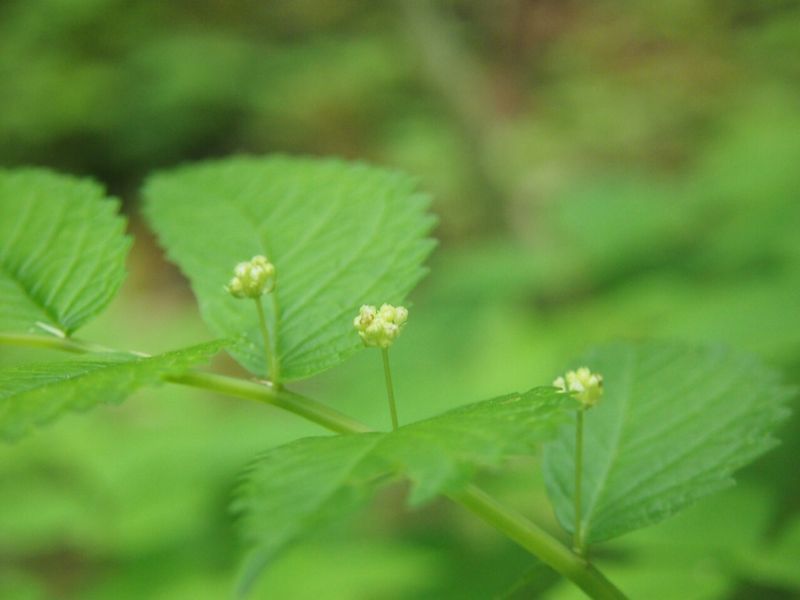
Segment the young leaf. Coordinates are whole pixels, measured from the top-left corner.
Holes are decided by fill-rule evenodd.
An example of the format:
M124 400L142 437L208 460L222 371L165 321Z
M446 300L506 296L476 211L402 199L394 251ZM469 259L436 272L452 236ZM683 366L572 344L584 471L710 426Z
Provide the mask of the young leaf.
M399 476L409 477L414 487L410 498L411 504L419 504L441 493L453 492L467 485L477 467L497 465L510 454L529 451L532 444L552 434L570 415L573 403L551 388L538 388L523 394L514 394L465 406L433 418L408 425L390 433L375 433L330 437L305 438L267 452L247 472L234 504L234 510L242 515L242 529L253 550L246 564L243 579L243 589L247 589L259 573L276 554L296 539L333 521L361 506L382 483Z
M216 333L228 337L245 336L246 342L231 350L236 359L253 373L265 375L263 348L256 312L250 301L237 300L222 290L237 263L262 253L276 266L277 275L276 295L280 309L275 315L268 297L264 298L270 324L278 329L277 344L283 379L301 379L337 364L363 346L351 326L361 304L399 303L426 272L422 266L434 243L426 238L434 219L426 212L427 198L415 191L414 181L398 173L342 161L279 157L238 157L179 169L152 177L145 186L146 212L168 254L188 277L199 302L202 315Z
M780 384L777 374L751 357L719 348L694 347L667 343L619 344L597 348L578 361L604 376L604 394L598 405L585 413L582 524L588 542L598 542L659 521L684 508L701 497L733 484L732 474L775 445L771 432L787 414L785 403L792 393ZM574 527L574 425L568 425L546 446L544 468L546 485L560 523L570 532Z
M12 441L30 432L33 428L54 420L68 411L82 411L99 404L120 402L139 388L160 382L165 375L177 374L206 361L223 348L223 342L213 342L151 357L141 357L128 354L110 354L72 361L48 363L0 369L0 439Z
M130 241L124 234L125 222L118 214L118 202L106 198L101 187L92 181L53 173L42 169L0 170L0 331L30 331L40 323L71 333L104 308L114 296L125 276L124 264Z

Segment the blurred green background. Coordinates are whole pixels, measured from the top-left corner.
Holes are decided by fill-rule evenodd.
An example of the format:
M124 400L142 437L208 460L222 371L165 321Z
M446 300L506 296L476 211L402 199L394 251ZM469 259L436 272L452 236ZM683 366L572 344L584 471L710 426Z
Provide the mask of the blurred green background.
M800 1L626 1L538 0L357 2L353 0L4 0L0 5L0 164L37 164L97 178L123 200L136 238L123 295L82 336L115 345L157 352L208 338L186 283L165 261L138 214L137 189L146 173L182 162L240 152L336 155L396 167L416 175L433 197L441 244L430 263L432 273L413 296L411 323L393 353L402 420L416 419L465 402L549 382L570 357L598 340L649 337L722 342L757 353L800 384ZM268 408L167 386L84 416L73 416L12 446L0 447L0 599L212 599L229 597L241 552L227 507L240 470L261 450L320 430ZM303 599L576 597L574 591L512 544L445 501L410 514L402 510L403 489L392 488L379 498L368 513L294 549L265 576L253 597ZM634 599L795 598L800 594L800 419L796 413L782 433L783 445L743 473L739 487L698 504L682 516L597 549L598 563ZM386 426L378 357L364 352L347 364L302 385L304 390L376 426ZM558 532L532 459L483 482L501 496ZM0 362L18 362L42 355L4 350ZM222 359L217 369L240 373L231 361Z

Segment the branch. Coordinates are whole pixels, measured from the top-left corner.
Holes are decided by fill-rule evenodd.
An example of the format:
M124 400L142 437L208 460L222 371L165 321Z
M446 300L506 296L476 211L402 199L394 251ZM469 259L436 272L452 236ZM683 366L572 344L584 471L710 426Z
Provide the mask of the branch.
M470 485L464 490L447 495L450 499L462 505L579 587L591 597L600 600L625 600L625 595L599 571L585 559L572 552L554 537L519 513L507 507L476 486ZM261 402L286 410L339 434L356 434L373 431L370 427L321 403L285 389L277 390L259 383L222 375L192 371L179 375L166 376L165 380L173 383L216 392L226 395ZM89 353L101 347L80 340L33 335L0 333L0 344L56 349L76 353Z

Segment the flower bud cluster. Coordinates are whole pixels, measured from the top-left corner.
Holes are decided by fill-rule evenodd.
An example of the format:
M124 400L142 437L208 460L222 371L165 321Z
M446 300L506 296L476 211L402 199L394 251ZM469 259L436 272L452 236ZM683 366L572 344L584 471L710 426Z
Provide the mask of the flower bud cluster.
M255 299L273 290L275 285L275 267L263 255L256 255L250 261L238 263L234 270L234 276L226 287L227 291L236 298L248 298Z
M359 314L354 320L354 325L365 345L373 347L388 348L399 335L408 318L408 310L400 305L396 307L388 304L384 304L378 309L371 305L365 305L361 307Z
M590 408L597 404L603 392L603 379L602 375L596 373L592 373L588 367L582 367L574 371L568 371L564 377L558 377L552 384L562 391L574 393L575 398L582 404L584 408Z

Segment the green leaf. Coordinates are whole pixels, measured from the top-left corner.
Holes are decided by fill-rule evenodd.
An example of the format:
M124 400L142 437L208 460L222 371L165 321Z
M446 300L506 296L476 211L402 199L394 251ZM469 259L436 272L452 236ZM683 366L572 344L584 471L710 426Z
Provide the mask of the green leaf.
M395 432L307 438L268 451L247 472L233 508L241 515L244 535L254 548L244 570L243 589L247 589L259 573L274 556L297 538L320 528L362 506L380 485L399 476L406 476L413 482L410 504L415 505L429 500L438 494L457 491L467 485L478 468L498 465L510 454L530 451L532 443L548 437L569 415L574 403L549 387L468 405L429 419L401 427Z
M19 170L0 170L0 331L30 331L39 323L71 333L103 309L115 295L125 276L124 264L130 241L124 234L125 220L118 215L119 202L105 197L103 189L92 181L53 173L42 169L23 169Z
M361 304L400 303L425 273L422 264L434 245L426 236L434 222L426 210L428 199L416 192L414 180L391 171L334 160L280 157L239 157L182 168L152 177L145 186L146 212L169 256L186 274L199 301L201 313L214 332L227 337L245 336L245 342L231 350L237 361L260 376L266 375L264 353L256 311L251 301L234 299L223 291L237 263L258 254L265 254L276 266L279 310L277 345L283 379L301 379L335 365L363 347L351 324ZM269 297L264 297L268 320L274 332L276 317Z
M582 484L582 525L586 542L600 542L664 519L706 495L732 485L734 472L775 445L771 432L788 415L785 405L792 392L781 384L777 374L752 357L717 347L695 347L668 343L616 344L594 349L577 362L605 375L605 393L600 403L585 414L584 465ZM546 447L544 467L546 485L560 523L569 531L574 530L574 425L569 425Z
M118 403L141 387L161 382L164 376L180 373L195 365L205 362L222 349L224 342L213 342L150 357L119 353L83 358L79 360L22 366L0 370L0 438L6 441L13 441L32 431L36 427L54 420L69 411L82 411L103 403Z

